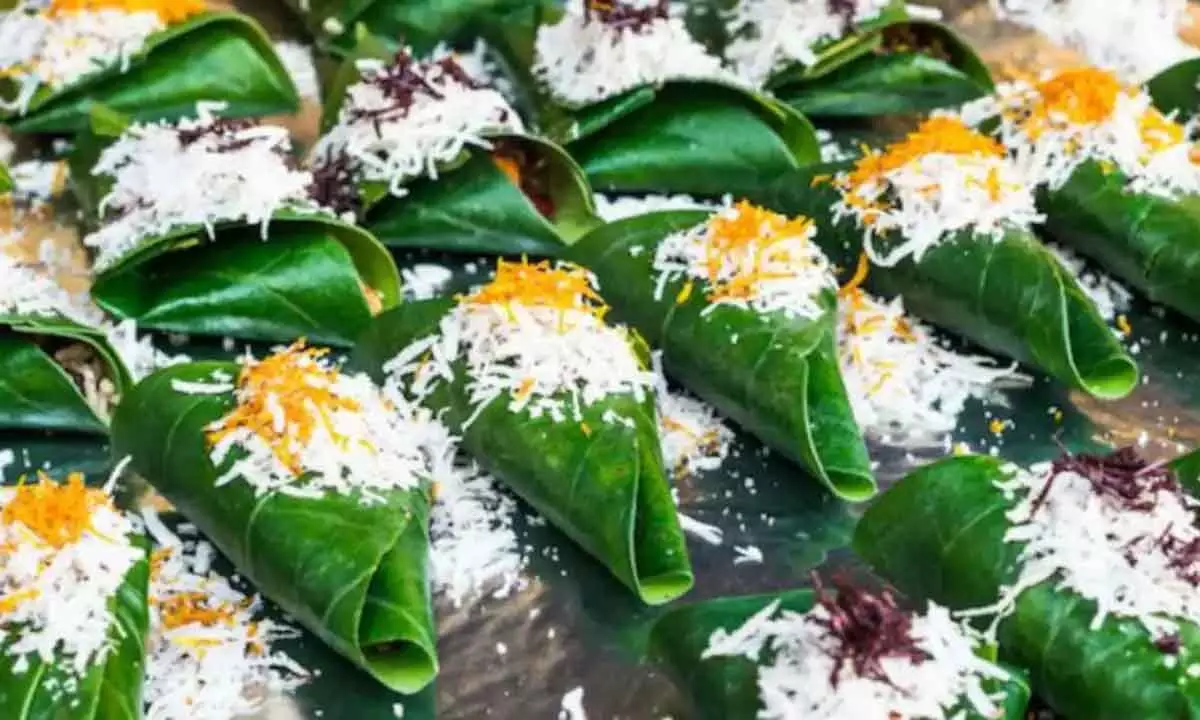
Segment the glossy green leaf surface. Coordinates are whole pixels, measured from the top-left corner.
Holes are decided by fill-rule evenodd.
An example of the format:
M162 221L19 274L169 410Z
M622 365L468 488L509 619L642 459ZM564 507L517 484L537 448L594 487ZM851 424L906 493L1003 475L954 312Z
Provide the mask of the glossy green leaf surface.
M465 370L459 368L456 381L445 383L426 400L462 438L463 446L478 462L603 565L644 602L657 605L674 599L688 591L693 583L692 569L664 468L652 398L640 403L631 395L617 395L583 408L583 422L557 422L547 416L535 418L509 410L507 396L494 400L465 428L464 423L475 414L465 388ZM446 299L407 303L381 316L363 338L355 353L356 363L379 376L384 364L410 343L436 332L438 322L451 305ZM609 412L632 421L633 427L605 417Z
M76 680L78 689L68 694L61 686L70 679L65 669L41 660L35 655L27 656L28 667L17 673L15 656L0 653L0 716L8 720L138 720L142 718L142 690L145 662L145 647L149 621L148 593L149 573L148 557L144 555L128 571L122 584L108 603L113 616L109 635L112 645L105 659ZM145 542L140 538L135 541L145 547Z
M1136 386L1138 369L1071 275L1031 232L1010 230L997 240L962 233L928 250L918 263L907 259L892 267L872 266L867 285L885 296L902 295L906 310L990 350L1036 366L1067 385L1101 398L1122 398ZM839 168L826 165L777 177L751 197L776 211L809 216L818 222L817 241L835 263L845 268L853 267L862 247L863 233L850 218L834 223L830 209L837 192L825 185L813 188L813 177Z
M131 468L164 495L220 549L254 585L330 646L394 691L413 693L430 684L437 670L436 649L426 564L428 551L428 500L424 491L388 493L384 502L367 506L353 496L327 495L317 500L274 493L258 497L247 483L237 480L218 488L213 483L228 467L213 467L205 438L205 427L225 415L235 404L232 393L188 395L173 389L174 381L210 382L214 370L236 375L240 366L233 363L205 362L172 367L150 376L132 392L113 417L112 444L114 457L132 456Z
M263 243L260 226L226 226L217 228L215 241L209 241L201 228L185 228L152 242L98 277L91 294L103 308L120 318L135 319L139 326L173 332L287 342L303 335L317 342L350 346L372 317L361 282L380 294L384 308L394 305L399 297L398 271L386 250L367 231L334 222L278 213L268 229L269 239Z
M680 193L713 196L746 193L767 177L817 160L819 153L813 128L803 116L771 99L715 83L672 82L655 91L644 87L572 114L579 130L567 146L597 191Z
M1002 477L1003 460L981 456L948 458L915 471L883 495L865 513L855 533L854 547L878 572L911 597L936 601L957 610L994 603L1000 586L1013 583L1020 545L1003 540L1009 525L1004 514L1012 505L993 484ZM1187 661L1169 667L1147 631L1136 620L1107 618L1098 629L1091 629L1096 604L1048 582L1027 590L1018 597L1014 611L998 628L1002 659L1028 669L1035 692L1067 718L1171 720L1200 717L1200 681L1187 675ZM1180 626L1184 658L1200 651L1200 629L1186 621Z
M0 164L0 193L8 193L12 191L13 187L13 181L7 165Z
M1197 83L1200 79L1200 57L1179 62L1163 70L1146 82L1145 86L1157 108L1166 113L1175 112L1183 119L1192 118L1200 109L1200 88Z
M204 13L152 36L124 73L119 67L106 69L58 91L41 90L24 116L10 118L14 131L21 133L66 133L83 131L89 127L89 109L93 103L99 103L139 121L168 120L194 115L197 101L221 101L229 104L222 114L228 116L253 116L294 111L300 105L296 89L266 35L254 20L236 13Z
M1195 320L1200 320L1200 299L1195 291L1200 275L1200 196L1186 196L1173 200L1151 195L1125 192L1126 177L1118 172L1106 174L1093 162L1080 167L1060 189L1040 191L1039 208L1047 215L1044 227L1047 234L1094 260L1108 271L1128 283L1154 301L1175 309Z
M657 273L653 267L656 247L669 234L703 223L708 213L686 211L649 214L609 224L589 234L573 249L572 257L596 273L602 292L622 319L637 328L655 348L662 348L664 367L670 376L806 470L835 493L849 500L863 500L875 492L869 459L840 376L834 344L836 309L832 291L824 298L825 314L815 321L777 315L763 316L743 308L720 306L708 313L705 292L698 287L682 304L676 302L686 284L681 277L667 284L660 297L656 297Z
M525 135L498 135L491 138L510 143L536 160L537 183L544 186L554 210L552 218L544 217L527 195L498 166L490 153L474 151L464 164L449 170L435 179L422 179L410 185L404 198L385 197L369 209L364 225L385 244L394 248L419 248L476 253L549 256L561 255L569 244L599 222L594 213L591 190L581 169L558 145L542 139Z

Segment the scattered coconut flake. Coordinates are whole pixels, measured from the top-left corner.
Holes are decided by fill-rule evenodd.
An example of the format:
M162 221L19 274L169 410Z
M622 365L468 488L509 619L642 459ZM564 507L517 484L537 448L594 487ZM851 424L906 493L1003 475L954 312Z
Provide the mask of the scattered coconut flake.
M596 207L596 213L604 222L611 222L652 212L672 210L715 210L730 204L731 200L728 195L722 203L701 200L685 194L665 195L623 196L598 193L593 195Z
M584 690L582 686L578 686L564 694L561 705L561 709L558 716L559 720L586 720L586 714L583 705L583 696Z
M735 81L735 77L723 67L720 59L712 55L688 33L682 15L682 5L674 6L666 0L571 0L558 24L541 26L538 31L533 73L557 100L567 106L582 106L610 98L637 87L662 84L671 80L696 79Z
M816 225L806 217L788 218L743 201L732 207L713 213L707 221L690 229L668 235L658 246L653 267L657 272L655 297L661 299L668 283L680 278L687 279L676 300L680 305L688 300L697 281L701 283L708 302L707 313L721 305L750 309L758 313L780 312L792 317L815 318L826 312L827 306L822 298L836 287L830 264L814 241Z
M38 482L0 489L0 543L5 549L5 561L0 567L0 624L12 631L6 638L5 653L15 658L12 669L18 676L30 670L33 661L52 663L70 676L57 689L70 696L77 688L78 681L91 668L103 662L111 648L111 633L115 619L110 604L132 566L143 556L143 551L133 544L134 524L116 509L105 490L85 487L82 473L71 473L65 482L59 484L40 472Z
M681 528L687 533L692 535L709 544L716 546L722 545L723 539L723 532L721 528L698 520L681 512L677 513L680 523Z
M452 444L445 428L393 388L379 389L366 374L346 374L326 358L327 351L308 348L300 341L261 360L244 357L234 394L238 404L224 417L206 427L212 462L220 471L216 486L241 480L249 484L259 496L273 491L309 499L331 493L354 494L365 504L385 501L387 492L416 489L431 479Z
M816 129L816 138L820 144L820 150L821 162L826 163L831 163L844 161L852 159L857 156L857 151L852 148L846 147L840 144L828 130L820 129Z
M41 317L60 317L89 326L99 322L102 317L98 310L70 294L50 277L39 264L21 262L5 252L2 248L7 244L20 242L14 233L0 234L0 315L36 316Z
M815 64L819 53L825 46L853 32L856 25L875 18L891 4L891 0L848 0L841 2L826 0L741 0L730 10L727 27L732 40L726 49L726 56L740 76L749 84L762 87L774 72L796 64L807 66Z
M143 702L145 715L151 720L223 720L257 714L270 698L290 693L306 681L310 674L288 655L271 647L275 641L297 637L299 631L263 616L263 602L257 595L247 596L209 566L217 553L210 544L192 538L182 539L174 535L155 517L146 523L161 547L153 553L149 600L152 609Z
M455 49L444 43L439 43L430 54L435 61L450 57L474 80L479 84L493 87L511 103L518 97L519 91L497 62L495 52L483 38L475 38L469 50Z
M97 250L96 269L102 272L144 245L147 240L184 227L203 227L212 239L217 223L235 222L261 225L264 240L272 214L281 209L315 212L320 208L308 198L312 173L294 168L287 129L259 124L254 121L222 119L213 114L223 108L222 103L198 103L196 119L183 119L179 123L134 124L102 152L92 174L111 178L113 186L100 203L100 213L113 215L100 229L84 238L84 244Z
M419 263L409 268L401 269L401 283L405 298L413 300L423 300L437 296L445 286L454 276L451 270L441 265L425 263Z
M738 565L750 563L755 564L761 564L764 559L761 549L753 545L733 547L736 556L733 562L734 565Z
M953 621L947 609L931 603L923 615L899 609L890 593L873 594L836 580L836 598L818 587L818 605L804 614L780 609L777 600L735 630L717 629L701 657L742 656L758 663L759 720L842 720L846 718L957 718L963 705L983 717L995 717L1000 711L1000 695L990 696L983 685L1009 677L1002 669L975 654L980 643L970 629Z
M728 456L734 437L733 432L718 415L715 409L688 394L671 390L663 372L661 351L655 351L652 355L658 415L658 423L665 465L676 478L699 472L717 470Z
M506 395L509 411L537 417L547 415L559 423L570 417L582 422L582 409L614 394L629 393L640 401L653 386L654 375L640 364L627 329L607 325L603 320L607 309L595 289L595 278L586 269L568 264L509 262L501 259L494 279L472 294L464 297L442 320L437 334L413 342L383 367L390 377L408 383L414 396L422 398L441 383L454 380L453 362L464 361L466 388L474 412L464 425L468 425L493 401Z
M189 362L190 358L184 354L170 355L156 348L148 335L139 336L135 320L125 320L114 324L104 324L104 329L107 340L135 382L139 381L157 370L174 365ZM233 389L227 386L223 392Z
M321 89L311 47L301 43L293 41L282 40L274 42L274 48L281 61L296 87L299 96L304 99L321 100Z
M29 160L10 166L9 171L13 184L13 194L15 198L24 202L36 204L48 202L59 196L66 187L69 176L69 169L66 160L49 161Z
M1056 256L1062 266L1074 276L1082 290L1092 302L1103 319L1111 322L1122 312L1126 311L1131 306L1132 296L1129 290L1108 274L1088 266L1083 258L1068 248L1056 243L1046 243L1046 247Z

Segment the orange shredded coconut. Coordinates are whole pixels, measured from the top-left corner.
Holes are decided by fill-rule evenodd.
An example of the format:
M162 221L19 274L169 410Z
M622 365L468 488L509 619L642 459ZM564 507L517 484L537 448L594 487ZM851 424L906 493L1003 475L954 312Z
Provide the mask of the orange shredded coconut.
M223 603L218 603L214 606L209 604L209 597L206 593L198 591L188 591L175 594L158 602L164 627L169 630L194 624L211 627L221 624L232 626L235 621L236 608Z
M1132 333L1132 326L1126 315L1120 314L1115 318L1115 323L1118 329L1123 335L1128 336Z
M103 490L85 487L82 473L71 473L65 483L56 483L44 473L38 472L39 481L35 484L26 484L23 478L15 493L0 513L0 520L7 525L19 523L30 530L40 541L54 548L59 549L79 541L83 534L91 529L91 516L98 507L110 504L110 500Z
M336 395L328 388L336 381L338 369L323 367L317 363L329 350L305 347L305 341L301 339L286 349L242 368L238 380L239 405L215 427L207 433L208 443L215 444L238 428L247 428L264 440L284 466L297 475L303 474L303 469L293 449L307 444L319 422L323 423L331 436L343 442L347 439L335 433L329 423L329 413L338 410L357 411L361 408L357 401ZM272 398L285 418L284 427L277 428L275 415L267 404Z
M39 590L35 588L25 588L27 589L18 590L0 598L0 613L10 613L17 609L21 604L38 596Z
M163 22L168 24L180 22L206 10L203 0L52 0L49 10L50 14L64 14L68 13L107 10L117 10L129 13L146 12L155 12Z
M675 301L677 305L682 305L688 301L692 294L694 287L694 283L690 280L686 282L677 295Z
M991 433L997 435L1002 434L1006 427L1005 421L995 418L990 421L988 426Z
M852 277L839 290L839 297L859 299L860 303L860 288L866 280L868 276L870 267L869 259L865 252L860 252L855 271Z
M791 218L757 206L743 200L733 207L733 213L718 213L709 221L706 234L705 269L709 286L708 299L713 302L729 298L747 299L755 296L757 283L762 280L779 278L786 275L768 273L760 269L764 260L776 258L774 247L781 240L807 235L813 225L812 220L802 216ZM730 279L722 280L720 275L724 262L731 257L736 259L739 271Z
M497 305L507 307L518 304L528 307L542 307L555 309L561 312L573 310L588 313L602 320L608 309L597 292L592 287L588 272L580 267L568 265L553 267L548 260L531 264L525 257L518 262L499 260L495 278L472 295L459 298L461 302L474 305Z

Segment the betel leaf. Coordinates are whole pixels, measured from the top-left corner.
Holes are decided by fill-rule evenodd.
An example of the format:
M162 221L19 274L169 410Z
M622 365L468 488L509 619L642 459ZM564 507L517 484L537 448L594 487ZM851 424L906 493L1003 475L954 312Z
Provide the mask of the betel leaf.
M234 13L204 13L153 35L124 71L118 66L102 70L60 90L40 90L25 115L9 117L13 130L20 133L74 133L89 128L89 107L97 102L139 121L172 120L194 114L197 101L219 101L227 103L222 116L256 116L297 110L300 102L294 84L261 27L249 17Z
M84 344L95 353L97 362L105 377L113 383L115 394L120 396L133 384L128 372L101 331L63 318L53 317L0 315L0 429L61 431L100 434L107 433L107 419L100 417L88 403L77 383L53 357L47 345Z
M833 67L827 61L809 68L780 73L767 84L777 98L806 115L825 117L861 117L922 112L942 107L953 107L987 94L993 87L992 76L974 51L948 28L938 23L912 20L891 21L871 33L874 43L860 42L852 47L862 51L851 57L836 56L839 62ZM909 44L898 44L897 35L913 38Z
M1053 579L1020 593L1013 612L998 626L1001 658L1028 670L1035 693L1068 718L1170 720L1200 717L1200 680L1189 675L1187 659L1200 651L1200 631L1191 622L1180 622L1181 661L1169 664L1139 621L1109 616L1093 629L1097 606L1074 592L1056 587ZM854 548L883 576L913 599L929 599L957 610L981 607L996 601L1000 587L1015 581L1020 544L1004 541L1009 526L1005 514L1012 502L994 484L1005 476L1003 459L979 456L964 456L945 459L917 470L882 495L864 515L855 533Z
M6 165L0 164L0 194L9 193L12 191L14 186L12 178L8 168Z
M561 139L597 190L605 192L670 192L712 196L750 192L763 176L771 176L818 160L820 150L812 126L803 116L775 100L742 89L711 82L681 81L668 83L658 89L643 87L571 114L575 132Z
M697 720L720 720L756 717L761 709L758 684L759 676L756 663L744 656L718 656L702 659L713 633L720 629L732 634L753 616L778 600L780 612L805 613L812 609L815 599L811 590L789 590L780 593L719 598L673 609L656 622L651 634L651 646L654 657L667 668L674 680L690 699ZM987 720L1022 720L1031 694L1028 685L1018 672L1006 667L1010 674L1009 681L1002 683L991 680L984 684L986 690L1001 696L998 700L1004 711L1002 715ZM962 720L985 720L976 713L967 711Z
M693 574L662 459L653 398L640 403L630 394L616 395L584 407L582 422L557 422L548 416L536 418L509 410L507 395L492 401L469 425L463 426L474 413L465 385L466 370L457 362L456 381L441 384L424 402L437 411L456 433L461 433L463 446L485 468L602 564L647 604L660 604L675 599L692 588ZM447 298L405 304L377 318L356 349L354 362L379 377L384 364L412 342L438 332L438 323L452 305Z
M511 181L489 151L473 150L466 162L433 178L423 178L410 184L404 197L385 196L367 211L364 226L387 246L395 248L425 248L459 252L555 256L600 221L595 217L591 190L581 169L557 144L525 134L489 135L489 141L523 154L530 161L520 170L533 176L524 180L533 191L543 195L552 215L547 218L526 192Z
M1200 298L1194 290L1200 277L1200 195L1191 195L1172 200L1160 196L1126 191L1128 178L1117 170L1106 174L1097 163L1089 162L1079 167L1060 189L1041 189L1038 198L1039 209L1046 214L1044 228L1048 235L1094 260L1107 270L1132 285L1154 302L1169 306L1195 320L1200 320Z
M78 678L71 678L64 664L40 659L35 653L23 657L28 664L24 670L16 671L17 657L6 652L0 653L0 717L11 720L140 720L142 716L142 688L144 675L146 638L149 624L148 590L149 568L147 553L143 552L142 556L130 569L108 604L113 617L109 633L111 645L106 658ZM133 541L144 551L148 551L148 544L140 536ZM73 690L66 690L64 686L73 679L75 686ZM7 627L8 632L20 632Z
M269 239L263 243L261 226L219 225L212 241L200 227L186 227L146 242L142 248L98 275L91 292L97 303L117 317L133 319L141 326L171 332L288 342L302 335L320 343L349 346L373 317L363 285L377 293L384 309L399 302L398 270L386 249L368 231L325 217L278 211L267 229Z
M174 389L177 382L213 383L213 372L222 371L236 377L240 365L224 362L205 362L174 366L153 374L135 388L118 409L111 428L114 457L132 456L131 470L147 480L210 539L244 576L262 592L333 648L393 690L412 694L430 683L437 671L436 647L427 571L429 501L425 490L386 492L384 502L367 505L354 496L330 494L315 499L272 493L256 497L252 486L238 478L217 488L215 481L228 467L214 468L205 436L206 427L228 413L236 405L232 393L188 395Z
M942 327L992 351L1032 364L1073 388L1080 388L1099 398L1120 398L1132 391L1138 380L1137 366L1105 324L1070 272L1029 231L1011 230L998 240L962 233L928 250L919 262L905 260L892 267L872 266L867 283L872 289L886 296L902 295L906 309L918 317ZM852 218L834 222L830 207L838 200L837 191L813 179L843 167L829 164L783 175L765 183L750 198L777 211L809 216L818 222L817 241L836 264L852 268L863 244L863 233Z
M596 273L602 293L621 319L637 328L652 345L662 349L664 366L668 374L759 438L805 469L839 496L851 500L864 500L876 491L862 435L854 419L838 367L835 347L836 305L832 290L822 299L827 312L815 321L775 314L764 316L747 309L724 305L707 312L706 294L698 288L682 303L677 302L685 286L682 277L669 283L656 295L657 273L653 267L656 247L667 235L705 222L707 213L690 210L644 215L605 225L583 238L572 250L572 257Z
M1165 113L1176 113L1185 118L1190 118L1200 112L1200 58L1192 58L1175 64L1161 71L1144 84L1157 108Z

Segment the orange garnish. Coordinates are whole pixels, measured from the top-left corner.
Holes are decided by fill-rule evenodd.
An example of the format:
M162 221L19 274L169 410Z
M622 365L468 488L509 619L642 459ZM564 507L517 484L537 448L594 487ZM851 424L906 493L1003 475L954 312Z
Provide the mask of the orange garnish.
M532 263L524 258L517 263L499 259L495 278L470 296L460 297L460 302L473 305L497 305L509 308L514 304L530 307L552 308L561 311L581 311L602 320L608 309L592 286L589 274L585 269L571 265L552 266L548 260Z
M860 252L855 271L853 275L839 290L839 297L849 297L857 295L860 291L860 287L864 283L868 276L870 266L869 259L865 252Z
M492 158L495 165L509 180L514 186L521 187L521 174L520 167L517 161L507 156L499 154L493 154Z
M0 515L0 520L6 525L19 523L30 530L41 542L58 549L79 541L83 534L91 529L91 517L96 508L110 504L110 500L103 490L85 487L82 473L70 473L66 483L59 484L51 479L44 473L38 472L39 480L37 484L25 484L24 478Z
M156 13L164 23L170 24L180 22L206 10L203 0L52 0L49 9L50 14L63 14L75 12L86 12L106 10L119 10L127 13L150 12Z
M757 282L786 276L778 273L769 273L762 270L764 262L776 258L774 247L778 242L792 238L806 236L814 225L810 219L799 216L792 218L761 208L743 200L732 208L732 212L718 213L709 221L705 238L705 270L709 286L708 299L713 302L731 298L746 299L756 296ZM721 279L721 271L727 260L733 258L738 269L732 278Z
M173 595L159 602L161 616L164 627L168 630L195 624L211 627L220 624L232 626L235 620L236 608L224 603L216 603L214 607L208 604L208 594L197 591L188 591Z

